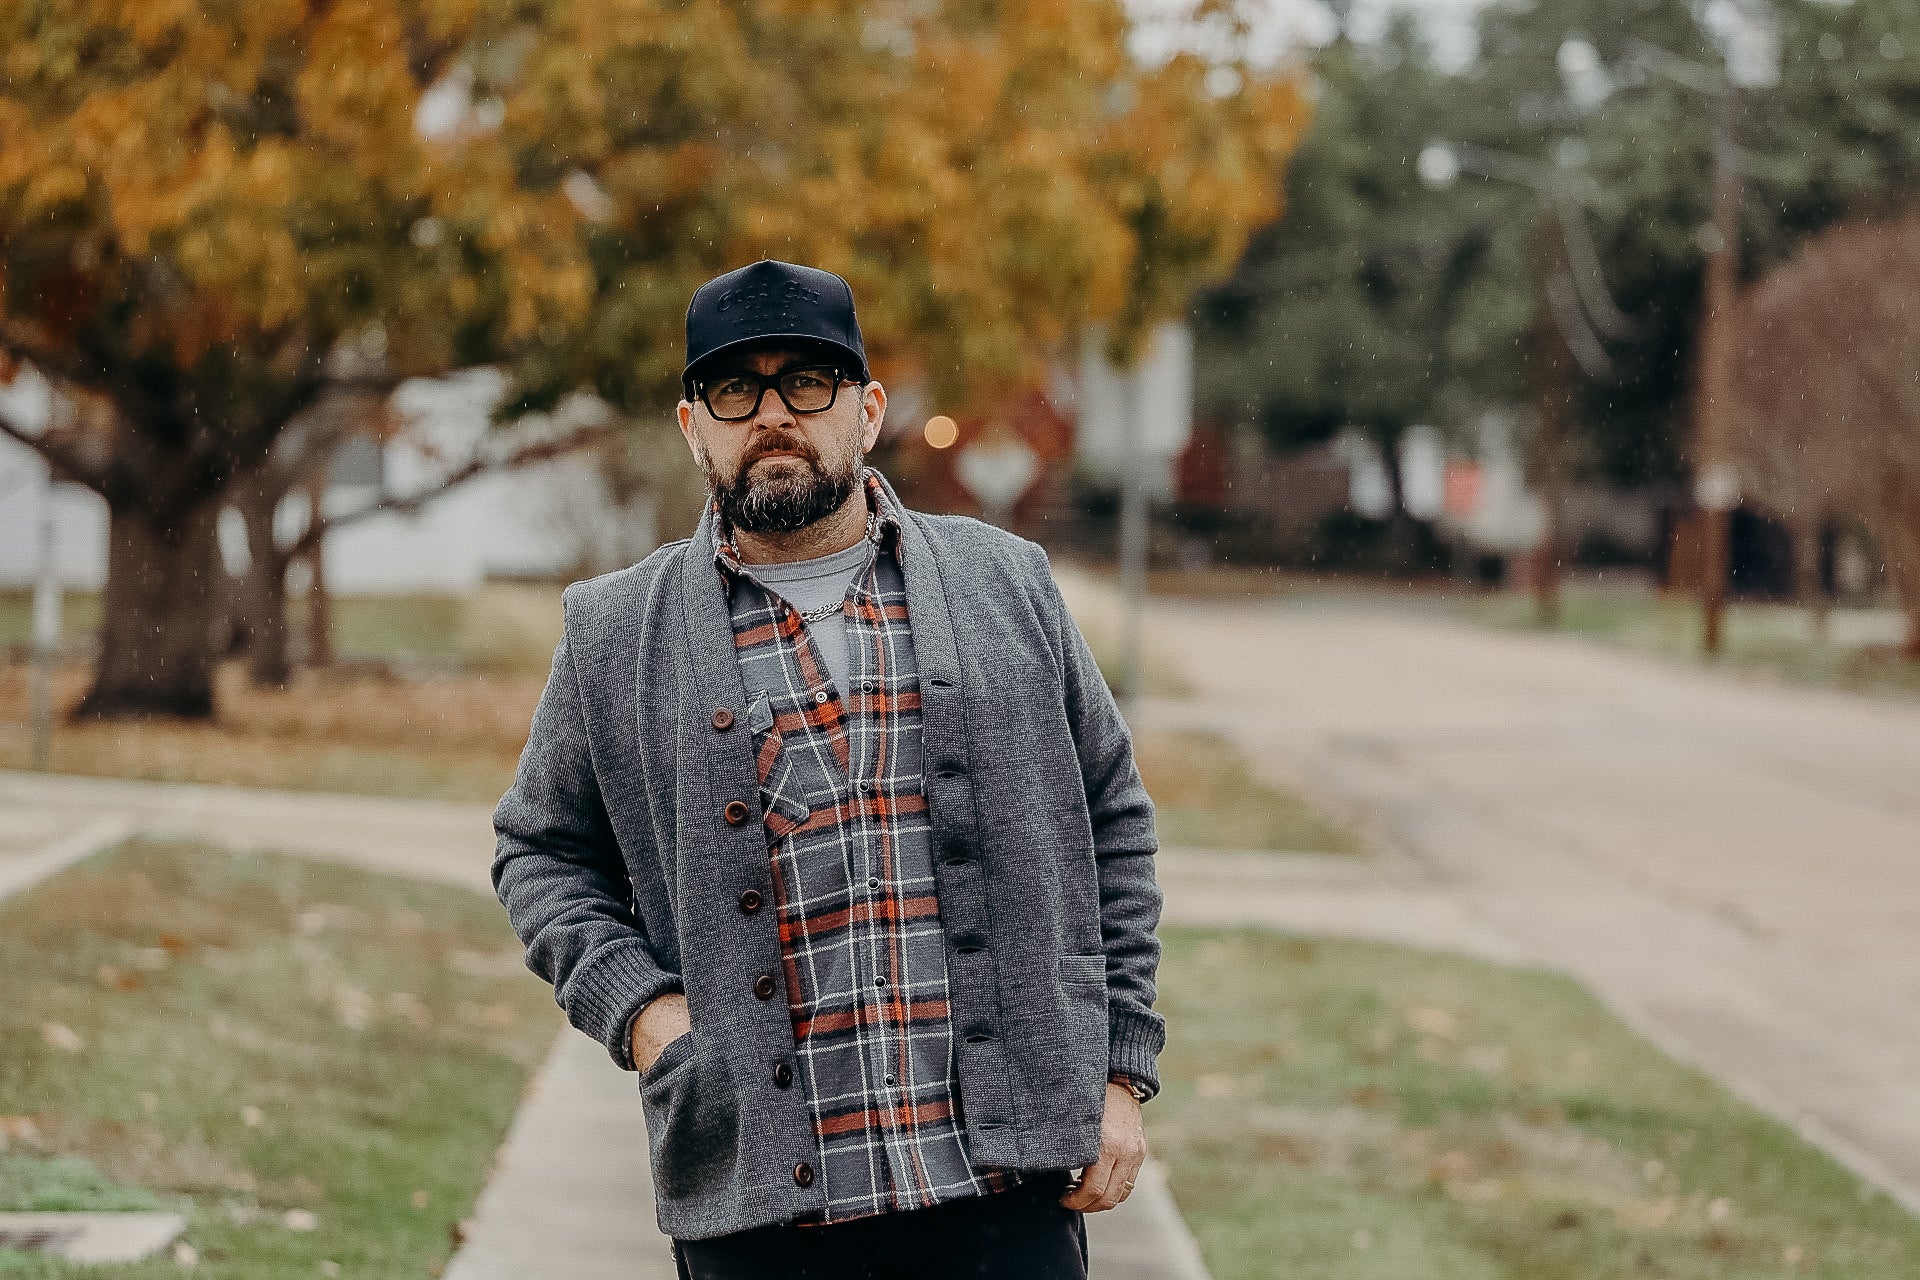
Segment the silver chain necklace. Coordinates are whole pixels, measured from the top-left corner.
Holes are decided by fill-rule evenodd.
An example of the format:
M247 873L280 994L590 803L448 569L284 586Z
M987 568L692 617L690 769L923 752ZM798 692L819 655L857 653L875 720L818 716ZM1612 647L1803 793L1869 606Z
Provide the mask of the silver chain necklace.
M842 610L844 605L843 600L833 602L812 610L800 610L800 615L805 622L812 623L820 621ZM865 534L868 540L878 541L878 514L870 510Z

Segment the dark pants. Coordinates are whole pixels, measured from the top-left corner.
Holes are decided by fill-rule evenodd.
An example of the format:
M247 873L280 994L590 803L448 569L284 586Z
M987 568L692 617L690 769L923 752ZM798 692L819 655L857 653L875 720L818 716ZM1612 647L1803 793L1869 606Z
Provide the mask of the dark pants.
M964 1198L929 1207L815 1226L778 1224L703 1240L674 1240L673 1249L681 1280L1086 1280L1087 1248L1083 1214L1058 1205L1066 1189L1066 1171L1032 1174L1008 1191Z

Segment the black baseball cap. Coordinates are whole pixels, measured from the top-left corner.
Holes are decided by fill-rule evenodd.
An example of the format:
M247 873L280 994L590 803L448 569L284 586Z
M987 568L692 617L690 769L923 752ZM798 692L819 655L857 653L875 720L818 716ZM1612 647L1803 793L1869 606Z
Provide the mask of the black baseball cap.
M695 368L726 352L749 345L782 340L822 345L850 361L849 374L862 383L870 380L851 289L845 279L825 270L769 259L720 275L697 288L690 302L686 318L687 360L683 372L683 391L692 400Z

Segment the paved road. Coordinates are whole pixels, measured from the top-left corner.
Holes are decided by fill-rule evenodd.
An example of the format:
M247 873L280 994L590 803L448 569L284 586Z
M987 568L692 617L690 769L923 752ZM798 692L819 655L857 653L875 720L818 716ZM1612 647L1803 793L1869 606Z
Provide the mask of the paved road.
M1657 663L1574 640L1486 632L1450 622L1430 608L1340 597L1243 604L1155 603L1147 642L1191 681L1192 699L1144 701L1136 722L1220 729L1246 746L1269 776L1306 785L1361 814L1444 895L1527 956L1580 975L1634 1024L1797 1125L1920 1211L1920 705L1810 691Z

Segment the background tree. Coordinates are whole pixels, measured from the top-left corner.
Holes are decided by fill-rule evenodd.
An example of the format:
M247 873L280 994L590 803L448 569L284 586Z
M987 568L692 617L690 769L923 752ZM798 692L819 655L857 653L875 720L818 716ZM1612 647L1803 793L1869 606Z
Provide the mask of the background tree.
M488 361L507 364L516 379L502 416L548 407L582 387L636 418L672 401L685 299L700 280L764 251L821 262L853 277L880 360L905 368L912 353L930 384L951 397L1020 375L1066 334L1145 295L1154 308L1236 254L1247 227L1272 211L1273 180L1301 114L1291 82L1246 65L1243 30L1228 6L1203 7L1214 50L1143 66L1127 54L1124 13L1102 0L1050 0L1014 6L658 3L334 0L217 9L104 0L75 9L15 4L0 10L12 76L0 97L0 229L4 229L4 349L103 411L37 435L12 427L58 469L108 499L112 544L99 668L83 712L211 714L214 518L236 477L256 473L289 423L322 393L330 354L348 341L382 348L384 382ZM1150 295L1129 288L1143 261L1158 273Z
M284 429L326 387L328 357L343 339L379 344L393 377L445 368L496 348L581 300L585 275L571 258L570 204L522 185L494 151L459 136L431 140L415 127L420 98L466 44L476 8L458 0L349 0L208 7L105 0L78 6L0 5L0 38L10 65L0 106L0 347L94 410L37 435L0 423L44 454L59 476L93 487L109 507L109 559L98 668L80 714L211 714L213 630L221 581L213 528L233 480L259 467ZM442 229L432 246L411 233L426 217Z
M1484 405L1558 404L1560 453L1569 474L1632 484L1675 480L1685 474L1711 181L1711 111L1702 93L1649 70L1655 50L1710 71L1721 63L1712 6L1687 0L1494 0L1477 15L1478 56L1454 70L1436 67L1416 29L1402 21L1367 43L1343 35L1315 55L1315 122L1289 170L1286 217L1256 234L1232 279L1199 306L1201 411L1222 421L1259 422L1278 448L1315 442L1348 425L1368 430L1391 466L1391 443L1408 422L1465 423ZM1778 88L1745 95L1738 120L1748 187L1740 232L1747 277L1782 261L1821 227L1901 206L1920 171L1920 10L1902 0L1778 0L1767 7L1781 19L1782 73ZM1571 169L1589 190L1566 266L1606 297L1577 300L1588 324L1562 393L1543 392L1555 380L1534 320L1557 304L1545 287L1560 255L1541 252L1542 206L1521 187L1467 180L1430 192L1416 180L1419 152L1434 141L1484 148L1543 169Z
M1913 374L1920 365L1920 213L1898 218L1830 229L1807 244L1799 254L1753 289L1741 308L1739 339L1746 396L1739 414L1746 424L1743 478L1756 485L1759 498L1789 522L1850 512L1862 518L1878 543L1908 619L1906 657L1920 661L1920 386Z
M519 366L527 405L543 406L581 385L636 416L660 410L677 398L684 301L704 278L763 254L815 262L848 276L861 300L863 332L879 369L922 378L949 408L1029 376L1089 321L1114 320L1123 331L1182 308L1196 283L1231 266L1249 230L1276 210L1275 180L1305 118L1296 80L1249 63L1246 30L1233 5L1204 4L1185 29L1191 45L1148 65L1130 54L1126 13L1107 0L1037 0L985 8L971 1L667 6L636 0L612 18L599 0L555 3L508 99L506 133L522 172L556 176L596 212L588 240L597 300L582 328L561 333Z

